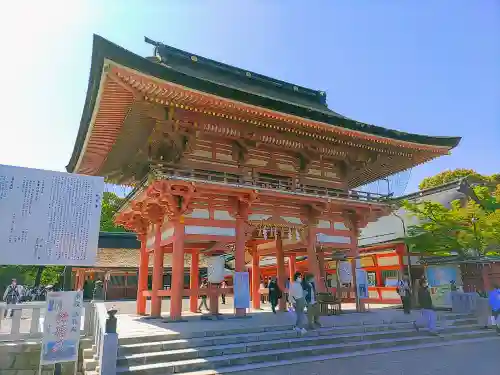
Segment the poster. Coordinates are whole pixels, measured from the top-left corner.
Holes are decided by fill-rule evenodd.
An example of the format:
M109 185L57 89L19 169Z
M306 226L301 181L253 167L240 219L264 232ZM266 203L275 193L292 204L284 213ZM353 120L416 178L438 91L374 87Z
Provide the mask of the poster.
M429 284L432 301L436 307L451 307L451 291L456 289L457 285L462 283L459 279L460 275L456 266L429 266L426 270L426 276Z
M94 266L97 252L102 197L104 188L104 181L103 177L84 176L72 174L0 165L0 250L0 265L43 265Z
M74 361L78 361L78 348L80 337L80 332L83 303L83 291L74 292L69 291L67 292L52 292L47 295L45 316L44 321L42 342L41 361L41 365Z
M245 309L250 307L250 300L249 277L249 272L235 272L234 277L234 307L237 308L245 308Z
M362 269L356 269L356 280L357 294L360 299L365 299L369 298L368 284L368 278L367 271Z

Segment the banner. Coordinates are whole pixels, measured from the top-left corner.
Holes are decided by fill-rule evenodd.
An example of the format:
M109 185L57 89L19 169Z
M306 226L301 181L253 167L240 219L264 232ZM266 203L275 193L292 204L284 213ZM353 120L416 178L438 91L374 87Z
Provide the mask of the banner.
M237 308L245 308L245 309L250 307L250 300L249 277L249 272L235 272L234 277L234 307Z
M365 299L369 298L369 294L368 287L369 286L368 279L367 271L362 269L356 269L356 280L357 294L360 299Z
M74 361L78 361L78 349L79 345L83 302L83 291L69 291L67 292L51 292L47 294L46 307L43 329L42 346L40 363L42 365Z
M84 176L73 174L0 165L0 265L51 265L74 266L94 266L97 252L102 198L104 187L103 177Z

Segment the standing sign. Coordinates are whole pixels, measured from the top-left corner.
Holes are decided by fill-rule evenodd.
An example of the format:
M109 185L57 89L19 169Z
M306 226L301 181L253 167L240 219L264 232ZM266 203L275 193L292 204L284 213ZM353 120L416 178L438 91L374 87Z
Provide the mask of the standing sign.
M104 178L0 165L0 265L53 265L86 266L94 265L97 252L101 206L104 184Z
M42 347L40 365L43 365L74 361L78 361L78 348L79 344L83 301L83 291L74 292L70 291L68 292L52 292L47 294L47 301L43 329Z
M356 269L356 279L357 295L358 295L360 299L365 299L369 298L368 283L368 278L367 271L362 269Z
M245 309L250 307L250 300L249 277L249 272L234 272L234 307L237 308Z

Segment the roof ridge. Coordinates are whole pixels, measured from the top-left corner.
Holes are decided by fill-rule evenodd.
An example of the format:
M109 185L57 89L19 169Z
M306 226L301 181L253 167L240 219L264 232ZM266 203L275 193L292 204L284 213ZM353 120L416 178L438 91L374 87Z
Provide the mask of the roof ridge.
M293 94L306 96L311 99L315 99L316 103L323 104L327 110L328 108L326 102L326 92L323 90L312 89L304 86L281 80L262 74L218 61L199 55L155 41L145 36L145 42L154 46L156 54L160 48L165 52L173 56L199 63L204 63L207 67L220 70L258 81L261 83L268 84L280 89L285 89Z

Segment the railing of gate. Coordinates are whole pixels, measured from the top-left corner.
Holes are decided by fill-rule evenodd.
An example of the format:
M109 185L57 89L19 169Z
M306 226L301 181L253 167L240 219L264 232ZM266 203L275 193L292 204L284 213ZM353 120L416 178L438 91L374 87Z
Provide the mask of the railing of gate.
M98 302L93 304L94 308L93 323L92 322L94 345L94 357L97 361L95 370L101 375L116 374L116 365L118 350L118 336L116 332L116 318L114 317L114 313L110 313L103 302Z
M104 303L100 302L92 302L90 303L85 303L80 330L82 337L86 337L92 340L91 358L84 359L83 367L87 370L94 370L100 375L116 374L116 363L118 347L118 336L116 332L116 319L113 313L108 312ZM46 302L28 302L20 304L10 304L0 303L0 342L13 342L21 340L41 340L43 333L44 314L46 306Z
M31 340L41 339L43 332L44 313L46 306L46 302L29 302L18 304L10 304L0 303L0 341L12 341L32 339ZM93 306L89 303L85 303L81 326L80 328L82 336L92 336L92 329L91 325L93 320L94 310Z

